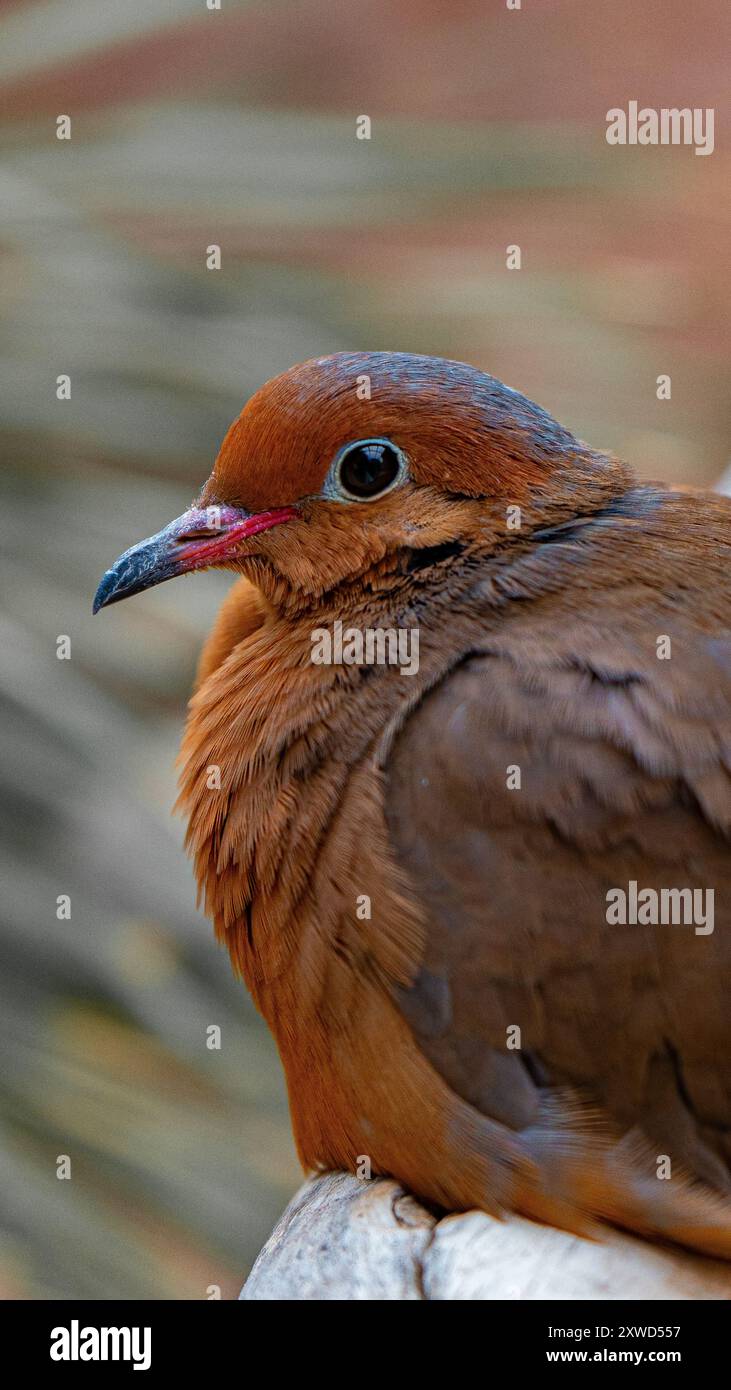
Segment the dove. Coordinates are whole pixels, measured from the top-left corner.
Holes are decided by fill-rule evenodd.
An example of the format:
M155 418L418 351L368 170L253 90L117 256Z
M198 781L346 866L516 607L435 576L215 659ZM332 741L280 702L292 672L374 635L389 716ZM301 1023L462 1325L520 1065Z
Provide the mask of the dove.
M189 511L125 553L102 579L94 606L105 607L172 577L216 566L237 575L202 654L182 747L180 804L205 909L274 1035L285 1071L295 1140L304 1168L392 1175L420 1198L448 1211L513 1212L587 1236L611 1225L725 1258L731 1257L731 861L731 500L638 481L629 465L587 445L526 397L469 364L404 353L350 351L301 363L258 389L226 434L210 478Z

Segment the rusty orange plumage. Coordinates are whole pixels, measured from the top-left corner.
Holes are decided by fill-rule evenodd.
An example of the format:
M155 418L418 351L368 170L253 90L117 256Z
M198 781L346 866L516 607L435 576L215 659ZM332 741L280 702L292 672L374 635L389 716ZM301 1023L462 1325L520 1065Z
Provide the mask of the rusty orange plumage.
M401 354L353 353L303 363L258 391L227 434L210 479L192 510L123 557L101 582L99 607L188 569L219 563L240 574L203 652L182 751L181 803L206 910L277 1039L287 1078L295 1137L305 1168L354 1168L362 1158L447 1209L515 1210L583 1232L602 1219L721 1255L731 1256L731 1044L728 833L731 826L731 504L725 499L638 485L627 466L579 442L532 402L465 364ZM607 926L607 891L631 882L670 887L715 891L715 930L702 936L687 926ZM361 630L419 631L419 668L313 663L313 633L338 623ZM657 1177L658 1154L672 1163L668 1181ZM660 636L671 640L672 661L657 656Z

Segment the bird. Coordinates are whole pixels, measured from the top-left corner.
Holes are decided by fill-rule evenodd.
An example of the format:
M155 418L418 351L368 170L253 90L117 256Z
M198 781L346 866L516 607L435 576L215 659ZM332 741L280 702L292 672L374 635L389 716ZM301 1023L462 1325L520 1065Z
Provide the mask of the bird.
M628 463L584 443L529 398L469 364L412 353L353 350L301 362L256 390L225 436L210 477L188 511L119 558L100 583L94 611L179 575L218 566L236 575L201 657L181 752L180 808L205 910L276 1040L287 1084L295 1143L304 1169L390 1176L437 1210L516 1214L592 1239L611 1227L731 1259L731 603L731 499L638 480ZM411 639L409 663L400 659L394 633Z

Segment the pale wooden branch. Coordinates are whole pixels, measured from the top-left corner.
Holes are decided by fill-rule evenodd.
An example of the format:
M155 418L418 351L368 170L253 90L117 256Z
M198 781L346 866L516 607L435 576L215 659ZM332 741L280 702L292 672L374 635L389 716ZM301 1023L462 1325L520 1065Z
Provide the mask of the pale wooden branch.
M366 1183L344 1173L333 1173L309 1179L294 1197L256 1261L240 1296L244 1300L498 1300L727 1299L731 1298L731 1267L727 1264L609 1231L601 1241L589 1241L515 1217L499 1222L477 1211L437 1219L395 1182L379 1178Z

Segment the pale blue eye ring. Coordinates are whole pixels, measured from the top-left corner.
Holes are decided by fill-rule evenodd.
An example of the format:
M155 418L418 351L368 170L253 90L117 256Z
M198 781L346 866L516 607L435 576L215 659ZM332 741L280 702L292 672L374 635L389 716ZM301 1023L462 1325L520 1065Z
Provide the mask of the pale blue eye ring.
M353 502L366 502L379 499L403 481L408 472L406 456L400 448L386 437L371 437L366 439L351 441L339 450L330 468L323 491L326 497Z

